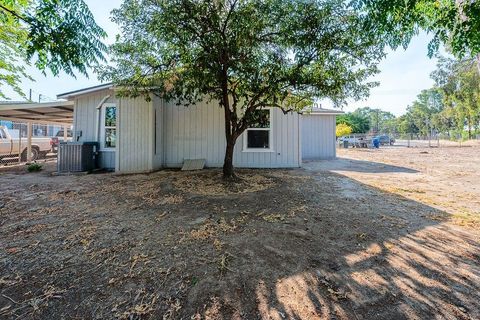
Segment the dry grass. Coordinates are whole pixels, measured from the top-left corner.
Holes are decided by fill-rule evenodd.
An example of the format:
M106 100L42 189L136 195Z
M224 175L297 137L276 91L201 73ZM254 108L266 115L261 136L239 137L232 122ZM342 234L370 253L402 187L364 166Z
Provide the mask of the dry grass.
M35 175L35 182L26 175L6 174L2 190L0 237L6 245L0 254L0 319L88 319L94 317L101 319L364 319L479 319L479 234L466 222L473 218L477 191L466 186L476 186L475 162L451 170L431 152L421 155L440 165L428 165L411 156L367 152L361 153L370 162L348 167L344 172L296 170L239 170L240 183L223 183L219 169L191 173L167 170L158 173L120 176L111 174L51 177L44 171ZM389 161L392 165L415 168L418 172L389 172ZM364 168L381 168L381 172L369 172ZM453 162L460 160L451 155L445 157ZM448 219L454 222L468 227L455 227ZM448 192L457 187L464 192Z
M231 182L223 180L221 171L205 173L179 173L173 184L176 189L180 191L201 195L216 196L257 192L272 188L275 186L274 179L260 173L261 172L245 171L240 170L237 174L239 181L237 182Z
M235 231L238 227L237 223L238 223L235 219L231 219L228 223L224 217L216 221L209 220L202 225L198 228L191 230L189 233L185 234L184 240L207 240L211 239L216 238L221 234L230 233Z

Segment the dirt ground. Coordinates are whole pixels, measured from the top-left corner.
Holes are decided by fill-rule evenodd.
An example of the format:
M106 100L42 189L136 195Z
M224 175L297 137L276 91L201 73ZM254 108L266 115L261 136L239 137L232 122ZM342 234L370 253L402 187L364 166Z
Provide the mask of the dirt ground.
M364 149L338 149L339 161L331 162L322 162L318 164L322 170L328 170L339 173L362 183L379 189L385 192L397 194L412 200L428 205L445 212L453 223L480 229L480 143L467 143L462 147L457 146L436 148L415 148L387 147L376 150Z
M0 171L0 318L13 319L381 319L480 319L480 229L478 224L480 183L480 148L409 149L392 147L375 150L339 150L339 160L307 163L303 169L287 170L238 170L245 182L237 185L222 185L219 170L206 170L196 173L167 170L150 174L120 175L109 173L74 176L53 176L54 164L47 164L41 173L27 173L19 168Z

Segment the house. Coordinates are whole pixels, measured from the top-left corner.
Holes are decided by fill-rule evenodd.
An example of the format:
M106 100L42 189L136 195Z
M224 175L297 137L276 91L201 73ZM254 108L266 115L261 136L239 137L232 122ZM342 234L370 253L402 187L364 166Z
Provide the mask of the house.
M141 98L116 98L112 83L57 95L58 99L65 99L74 102L73 127L75 141L98 141L100 145L99 163L101 167L114 170L121 173L148 172L163 168L172 168L181 167L185 159L206 159L206 167L222 167L226 143L224 133L224 113L217 101L203 102L187 107L167 102L153 95L151 102ZM335 116L343 112L338 111L319 109L307 114L302 115L295 113L284 114L281 110L273 108L263 111L265 120L262 126L248 129L237 141L234 154L234 166L248 168L292 168L301 166L303 160L335 158Z

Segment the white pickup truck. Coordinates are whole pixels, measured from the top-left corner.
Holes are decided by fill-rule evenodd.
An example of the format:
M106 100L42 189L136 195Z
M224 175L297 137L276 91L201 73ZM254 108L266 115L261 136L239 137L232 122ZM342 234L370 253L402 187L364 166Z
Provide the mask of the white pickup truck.
M20 156L22 161L27 161L27 138L13 138L10 133L8 129L4 126L0 126L0 160L6 158L12 157L16 157ZM50 137L32 137L31 160L35 160L41 157L45 157L45 155L51 151Z
M363 148L367 148L369 144L371 144L372 139L367 137L365 134L355 134L353 135L343 136L338 139L338 140L342 145L345 141L348 142L349 147L350 146Z

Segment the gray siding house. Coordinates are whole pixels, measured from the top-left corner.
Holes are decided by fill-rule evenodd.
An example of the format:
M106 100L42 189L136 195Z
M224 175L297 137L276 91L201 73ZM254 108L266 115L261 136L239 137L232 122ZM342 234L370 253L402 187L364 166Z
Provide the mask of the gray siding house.
M100 145L100 166L121 173L150 172L162 168L174 168L181 167L185 159L205 159L207 167L222 167L226 143L224 133L224 118L223 111L215 101L199 103L190 107L179 106L172 102L167 102L157 97L148 102L143 98L117 98L111 83L58 95L59 99L74 100L74 113L73 128L75 141L97 141ZM335 116L343 112L323 109L315 110L308 114L289 113L285 114L279 109L274 108L265 110L268 122L260 128L250 128L238 139L235 147L234 162L235 167L252 168L288 168L301 167L303 160L326 159L335 159Z

